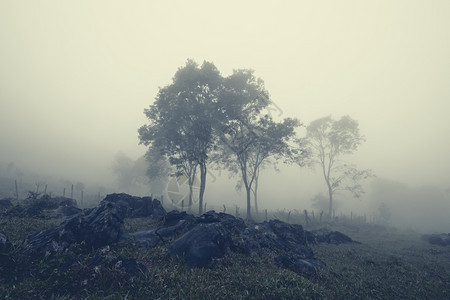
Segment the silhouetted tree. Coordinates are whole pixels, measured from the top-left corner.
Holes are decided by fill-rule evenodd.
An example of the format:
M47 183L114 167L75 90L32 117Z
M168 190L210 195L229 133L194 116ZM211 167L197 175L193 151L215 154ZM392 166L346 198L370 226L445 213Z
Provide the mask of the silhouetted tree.
M341 190L346 190L352 193L353 196L358 197L364 192L360 182L373 174L370 170L359 170L352 166L339 161L339 157L343 154L350 154L357 150L360 144L364 141L364 137L360 135L358 122L348 116L344 116L339 120L333 120L330 115L311 122L307 129L307 140L310 146L312 155L311 163L319 163L327 186L329 199L329 215L332 216L333 206L333 197L336 191Z
M146 175L147 168L148 164L144 157L140 157L136 160L132 159L123 153L118 153L115 157L113 164L113 171L116 176L116 184L118 189L124 192L130 193L136 193L143 190L148 190L148 179ZM80 187L77 185L76 189L81 191L85 187Z
M263 163L271 157L276 159L287 158L298 152L294 148L295 130L300 124L298 120L287 118L277 124L268 114L263 114L263 108L269 105L268 94L261 79L256 79L251 70L237 70L225 80L220 99L220 103L226 117L220 137L222 142L221 155L221 161L231 172L240 173L243 185L246 189L247 209L247 219L251 219L251 193L253 189L256 202L257 187L253 185L258 179L260 169Z
M139 129L140 142L155 148L168 157L170 163L181 173L186 165L195 169L197 165L200 170L199 212L201 215L203 208L203 198L206 186L207 166L210 154L216 139L216 126L220 126L220 117L218 105L218 95L222 82L222 78L216 67L212 63L204 62L201 66L189 59L185 66L176 72L172 84L160 89L155 101L145 113L150 122Z

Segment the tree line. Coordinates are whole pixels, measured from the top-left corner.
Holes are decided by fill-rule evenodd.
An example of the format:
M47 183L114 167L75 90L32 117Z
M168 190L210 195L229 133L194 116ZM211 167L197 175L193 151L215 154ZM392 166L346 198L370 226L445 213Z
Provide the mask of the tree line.
M329 202L329 214L331 215L334 194L339 190L348 190L356 196L362 193L361 180L371 175L369 170L361 171L338 160L341 154L354 152L365 139L359 132L358 122L347 116L335 121L330 116L316 120L306 127L307 134L303 137L298 137L297 128L304 126L297 118L285 118L279 121L274 120L270 112L272 101L262 79L255 77L253 70L244 69L234 70L232 74L226 77L222 76L213 63L204 61L201 65L189 59L186 64L176 71L171 84L160 88L155 100L144 112L149 122L138 129L140 143L148 146L146 157L150 164L147 174L154 180L166 176L186 176L189 187L189 208L193 203L193 184L198 174L200 178L198 193L198 213L202 213L208 168L216 168L225 169L240 177L240 181L246 192L247 219L251 219L251 203L252 195L257 210L257 199L258 181L260 172L266 165L281 163L303 166L316 164L320 165L328 188Z

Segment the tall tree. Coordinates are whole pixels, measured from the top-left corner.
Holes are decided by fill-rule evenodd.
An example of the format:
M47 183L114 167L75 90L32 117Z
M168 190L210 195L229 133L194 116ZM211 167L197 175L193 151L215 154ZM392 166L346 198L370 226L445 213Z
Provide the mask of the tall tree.
M225 117L225 124L221 133L222 149L221 157L224 164L231 172L240 173L243 185L246 189L247 209L247 219L251 219L251 191L256 195L257 188L253 185L257 182L261 165L271 157L278 159L292 155L294 151L290 142L295 139L295 128L301 124L295 119L286 119L279 123L275 122L268 114L263 114L263 108L269 105L267 93L262 80L256 78L251 70L238 70L225 79L220 101Z
M155 101L145 113L150 122L139 129L140 142L158 149L167 156L170 162L179 172L183 172L184 166L198 167L200 171L199 211L201 215L203 206L203 198L206 186L207 165L209 156L216 139L216 126L219 126L218 94L222 83L222 78L216 67L211 63L205 62L200 66L192 60L188 60L185 66L176 72L172 84L160 89Z
M360 135L358 122L348 116L344 116L338 120L333 120L331 116L327 116L311 122L307 129L307 140L311 148L312 158L311 162L319 164L328 189L329 207L329 215L332 216L334 194L339 190L346 190L352 193L354 197L358 197L364 192L360 181L372 175L371 170L360 170L339 160L341 155L354 153L365 139Z

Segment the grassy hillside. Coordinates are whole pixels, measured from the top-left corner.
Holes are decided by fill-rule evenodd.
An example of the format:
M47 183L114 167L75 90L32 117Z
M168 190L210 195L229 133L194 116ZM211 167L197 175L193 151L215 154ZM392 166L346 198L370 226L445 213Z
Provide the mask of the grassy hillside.
M119 270L115 266L92 268L95 252L84 255L69 253L31 265L22 263L24 252L22 241L28 234L57 225L61 220L44 220L0 217L0 230L6 234L13 243L13 248L0 258L0 299L33 299L37 298L70 299L142 299L151 298L174 299L384 299L450 299L450 248L430 245L413 232L401 232L368 225L328 225L331 229L343 232L362 244L344 244L338 245L322 244L314 245L315 256L327 264L327 268L320 270L317 276L305 277L276 266L270 253L264 251L252 256L233 254L214 261L205 269L188 269L181 259L171 259L164 246L145 251L132 245L124 247L115 246L101 250L124 258L134 258L147 267L149 272L132 276ZM126 219L126 230L132 231L157 224L147 219ZM14 263L9 265L3 264L7 259Z

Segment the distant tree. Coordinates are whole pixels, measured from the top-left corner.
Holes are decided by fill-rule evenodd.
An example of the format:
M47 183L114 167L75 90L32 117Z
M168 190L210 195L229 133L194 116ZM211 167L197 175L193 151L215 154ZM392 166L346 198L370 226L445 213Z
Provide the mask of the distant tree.
M162 195L164 192L167 185L168 179L172 172L172 168L166 156L164 155L157 149L150 147L146 153L145 158L148 163L146 174L149 180L150 184L150 190L152 194L158 195Z
M216 126L220 126L219 118L218 95L222 82L222 78L216 67L212 63L204 62L201 66L189 59L185 66L176 72L172 84L160 89L155 101L145 113L150 123L141 127L139 131L140 143L157 149L169 159L170 164L176 168L177 172L183 173L186 166L194 171L198 167L200 171L199 211L201 215L203 208L203 198L206 186L207 167L210 153L217 138L216 133Z
M312 204L312 208L316 209L320 212L328 212L329 208L329 197L321 192L317 194L311 199ZM333 204L333 208L335 209L340 207L340 202L336 201L336 199L332 199L334 200Z
M226 117L223 129L220 136L222 144L221 153L221 159L226 168L234 173L240 173L243 185L246 189L247 209L247 219L251 219L251 196L252 190L255 198L255 207L257 207L257 183L261 166L272 156L275 160L282 159L286 160L296 152L293 147L295 138L295 128L300 125L299 120L287 118L277 124L268 114L262 114L262 109L268 105L268 94L261 79L256 79L251 70L238 70L225 80L220 100L221 106Z
M123 153L119 153L115 156L112 168L114 173L116 176L116 186L120 191L130 193L136 193L144 191L145 193L148 192L148 179L146 176L146 169L148 165L144 157L140 157L136 160L132 159ZM84 189L84 186L79 186L77 183L76 189L80 191Z
M307 140L310 146L312 155L311 163L316 163L320 165L326 185L327 185L329 202L328 213L332 216L334 193L340 190L345 190L351 192L354 197L359 197L364 191L360 182L373 174L370 170L359 170L348 164L339 161L340 156L344 154L350 154L357 150L360 144L364 141L364 137L360 135L358 122L348 116L344 116L339 120L333 120L330 115L316 120L310 123L307 127Z

